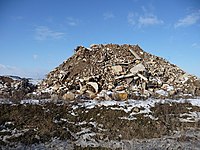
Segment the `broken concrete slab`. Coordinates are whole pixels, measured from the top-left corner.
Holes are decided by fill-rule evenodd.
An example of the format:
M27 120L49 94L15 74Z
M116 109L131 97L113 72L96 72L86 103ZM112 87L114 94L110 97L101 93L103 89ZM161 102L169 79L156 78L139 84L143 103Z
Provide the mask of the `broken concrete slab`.
M141 63L139 64L138 64L132 68L130 70L131 73L136 74L136 73L146 71L146 70L143 64Z
M98 93L98 88L99 90L98 85L96 82L88 82L87 85L89 85L93 88L95 93Z
M136 59L141 59L136 52L133 51L135 50L129 49L130 52L134 55Z

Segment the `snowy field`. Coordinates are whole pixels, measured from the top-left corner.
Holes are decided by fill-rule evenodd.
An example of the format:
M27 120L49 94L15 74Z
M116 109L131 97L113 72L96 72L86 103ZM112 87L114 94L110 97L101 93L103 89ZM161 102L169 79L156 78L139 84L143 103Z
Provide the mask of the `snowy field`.
M28 134L32 138L29 142L28 148L33 149L75 149L78 147L102 147L112 149L123 149L127 150L132 149L146 149L150 148L163 149L190 149L200 149L200 98L195 99L187 99L172 100L168 99L164 100L155 99L141 100L113 101L80 100L74 101L53 100L48 99L44 100L22 100L16 104L13 101L0 99L2 119L0 126L0 141L5 144L2 149L10 148L10 140L13 139L19 140L27 137ZM22 142L14 144L17 149L25 148L27 145ZM51 133L45 133L45 136L50 136L44 143L42 142L44 129ZM50 134L55 131L63 134L64 138L59 135L53 136ZM8 113L8 112L17 116L7 116L3 114ZM34 143L34 141L40 141L38 144ZM45 125L42 129L41 125ZM38 122L34 121L35 118Z

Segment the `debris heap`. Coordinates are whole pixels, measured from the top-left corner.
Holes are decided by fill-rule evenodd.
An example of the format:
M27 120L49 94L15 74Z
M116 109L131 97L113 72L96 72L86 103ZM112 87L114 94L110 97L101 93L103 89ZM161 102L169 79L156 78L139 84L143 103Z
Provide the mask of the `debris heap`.
M0 76L0 98L7 99L20 100L25 98L27 94L33 92L36 87L36 86L30 83L29 84L29 80L25 78L21 78L16 76Z
M129 98L136 99L145 99L150 97L155 98L184 98L198 96L200 95L200 80L195 76L188 74L175 65L170 63L163 58L155 56L144 51L137 45L126 45L109 44L105 45L99 44L101 45L91 45L89 49L79 45L75 50L75 54L60 65L48 74L46 79L43 80L38 87L37 93L41 95L48 93L53 98L60 98L70 100L78 98L109 100L113 99L118 100L125 100Z

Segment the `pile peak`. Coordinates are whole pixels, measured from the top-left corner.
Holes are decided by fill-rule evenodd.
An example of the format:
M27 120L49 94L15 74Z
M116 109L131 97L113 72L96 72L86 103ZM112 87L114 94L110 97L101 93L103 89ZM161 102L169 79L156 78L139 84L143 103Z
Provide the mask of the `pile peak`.
M194 76L188 74L175 65L170 63L164 59L153 55L144 51L137 45L130 45L126 44L122 45L112 44L93 44L88 48L81 46L79 46L74 50L75 54L65 61L48 74L46 78L40 84L37 91L40 94L48 94L52 97L72 100L78 98L109 100L113 99L120 100L125 100L130 98L137 99L145 99L150 97L155 98L182 98L198 96L200 95L200 81Z

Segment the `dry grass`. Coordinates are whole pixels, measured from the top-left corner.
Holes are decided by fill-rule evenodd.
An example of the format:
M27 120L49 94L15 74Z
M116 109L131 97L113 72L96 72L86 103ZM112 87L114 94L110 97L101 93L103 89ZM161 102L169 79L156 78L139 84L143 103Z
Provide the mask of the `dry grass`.
M13 130L16 128L16 130L30 129L22 135L18 137L10 138L9 141L12 142L21 142L25 144L30 144L34 143L50 141L52 137L56 137L62 140L69 140L73 141L76 140L71 133L76 133L81 131L81 128L90 128L92 132L98 133L93 137L97 140L109 138L107 139L111 140L134 139L155 138L171 134L174 130L178 131L187 130L187 128L192 127L198 129L200 128L200 121L192 123L188 123L180 122L179 118L180 114L184 113L188 113L190 111L200 111L200 107L193 107L190 103L180 104L176 103L164 104L158 104L153 108L151 108L152 114L150 114L159 120L154 120L142 114L138 114L134 116L138 119L134 120L128 120L120 119L120 117L126 117L129 115L122 110L113 110L109 107L102 106L91 109L87 109L87 112L84 107L74 110L75 116L71 114L72 109L72 105L76 105L76 103L72 104L68 104L58 105L51 103L43 105L12 105L0 104L0 129L2 130L6 128ZM10 135L12 132L1 132L0 136ZM6 122L11 122L14 124L9 126L5 126ZM93 126L88 122L96 122L97 127ZM84 124L78 126L79 122L87 122ZM187 138L182 137L178 140L187 140ZM0 140L0 145L7 144ZM63 122L62 118L68 120ZM101 131L99 128L105 129ZM77 147L77 149L81 149L81 147ZM189 111L188 107L192 108ZM93 149L88 147L87 149ZM101 149L106 149L104 148L98 148ZM101 127L99 126L101 123Z

